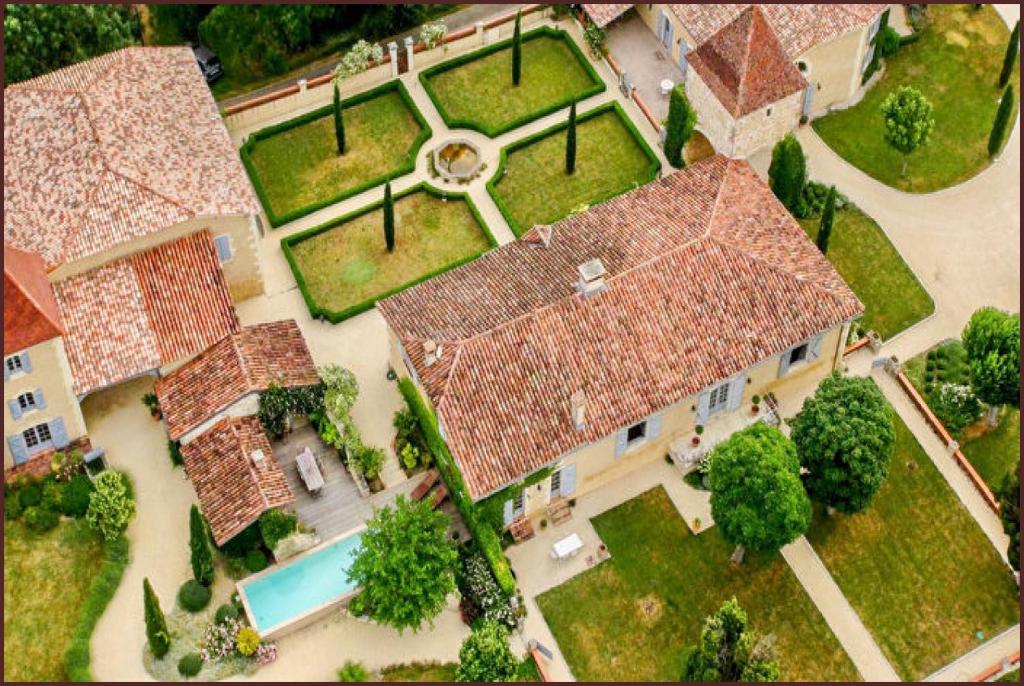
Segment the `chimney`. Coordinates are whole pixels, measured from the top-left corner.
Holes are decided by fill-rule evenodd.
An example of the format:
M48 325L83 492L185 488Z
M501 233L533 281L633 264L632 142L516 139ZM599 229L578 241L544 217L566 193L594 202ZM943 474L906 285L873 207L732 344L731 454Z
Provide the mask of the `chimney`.
M578 390L572 394L570 398L571 410L571 414L574 425L577 430L583 430L586 425L585 415L586 405L586 398L584 390Z
M439 344L432 340L426 340L423 344L425 362L428 367L442 358L443 348L441 344Z
M524 240L530 246L535 247L546 248L550 246L552 235L552 229L550 225L537 225L525 235Z
M597 257L586 262L578 267L578 271L580 278L577 284L577 290L586 297L588 298L604 290L606 286L604 278L607 273L602 261Z

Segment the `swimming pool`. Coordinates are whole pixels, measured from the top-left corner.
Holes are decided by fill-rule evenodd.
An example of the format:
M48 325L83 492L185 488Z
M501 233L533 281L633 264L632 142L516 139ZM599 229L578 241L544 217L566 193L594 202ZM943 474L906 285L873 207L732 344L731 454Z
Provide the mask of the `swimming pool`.
M312 614L352 596L357 588L347 579L347 572L361 541L361 530L346 534L335 540L322 545L283 565L275 567L238 584L239 594L252 624L262 637L267 637Z

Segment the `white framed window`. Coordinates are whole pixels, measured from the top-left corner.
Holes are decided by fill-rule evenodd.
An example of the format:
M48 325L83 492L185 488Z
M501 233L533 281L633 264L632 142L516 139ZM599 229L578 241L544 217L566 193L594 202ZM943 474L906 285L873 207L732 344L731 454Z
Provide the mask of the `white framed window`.
M725 409L728 405L730 391L731 381L727 381L712 389L709 395L709 414Z
M551 475L550 484L550 497L555 498L561 493L562 470L557 470Z
M222 234L215 237L214 240L215 245L219 262L223 264L230 261L233 257L233 252L231 244L231 237L227 234Z
M26 392L18 396L17 399L18 404L22 412L37 409L36 397L34 392Z
M30 449L44 446L52 440L52 437L49 425L45 423L41 423L23 431L22 434L26 447Z

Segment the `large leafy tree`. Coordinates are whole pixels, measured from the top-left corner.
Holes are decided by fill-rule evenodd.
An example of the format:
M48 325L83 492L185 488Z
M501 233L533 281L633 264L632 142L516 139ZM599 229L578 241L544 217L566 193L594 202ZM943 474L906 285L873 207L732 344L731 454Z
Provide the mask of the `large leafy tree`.
M455 676L456 680L462 682L502 682L513 681L519 664L509 647L509 637L507 629L491 620L483 620L477 624L461 646L459 653L460 662Z
M748 627L748 616L734 597L723 604L716 613L706 618L702 629L699 644L690 648L680 681L689 682L773 682L779 680L780 670L775 659L771 641L758 638Z
M800 479L798 458L793 444L778 429L759 422L733 435L714 449L711 458L710 483L712 516L723 536L731 544L764 552L774 552L803 534L808 528L811 517L811 505Z
M24 80L115 50L138 43L142 31L135 7L129 5L99 4L7 4L4 18L4 78L6 83Z
M901 175L906 176L908 156L920 147L927 144L935 122L932 113L933 107L931 102L917 89L911 86L902 86L886 97L881 106L881 110L885 125L885 140L903 156Z
M94 488L86 514L86 519L92 527L98 531L105 540L112 541L121 536L135 513L135 505L131 492L127 474L112 470L106 470L97 477L94 483Z
M808 493L812 499L844 513L855 513L865 509L886 479L895 444L894 424L891 410L885 398L873 381L860 377L844 377L834 373L822 381L815 393L806 399L801 410L791 422L792 437L800 463L808 472L802 476Z
M1020 465L1019 460L1013 472L1005 477L997 494L1000 508L1000 515L1004 531L1010 539L1007 551L1008 560L1015 571L1020 571L1019 559L1020 549L1020 523L1019 500L1020 487L1019 478Z
M190 556L194 579L204 586L210 586L214 580L214 565L211 545L207 525L197 506L193 503L190 513Z
M998 416L998 406L1006 404L1019 407L1020 359L1020 314L1011 314L992 307L984 307L974 312L962 335L963 344L967 354L971 384L977 396L990 406L989 422L994 425Z
M454 572L457 562L457 552L447 532L449 521L447 516L432 509L428 501L412 502L400 495L394 505L377 510L362 534L360 547L348 574L349 580L362 588L361 603L375 620L402 630L409 628L417 630L424 621L430 621L444 609L447 597L455 588Z
M685 146L692 134L696 124L696 113L687 98L684 84L680 83L672 89L670 96L668 117L664 145L664 153L670 164L677 168L685 167L684 150Z
M769 168L769 184L773 192L787 209L795 214L800 203L804 188L807 182L806 160L800 144L792 134L787 134L783 139L777 142L773 148L771 162Z
M167 626L165 617L160 606L158 597L146 577L143 581L144 595L144 618L148 645L154 656L159 659L165 656L170 647L171 637Z

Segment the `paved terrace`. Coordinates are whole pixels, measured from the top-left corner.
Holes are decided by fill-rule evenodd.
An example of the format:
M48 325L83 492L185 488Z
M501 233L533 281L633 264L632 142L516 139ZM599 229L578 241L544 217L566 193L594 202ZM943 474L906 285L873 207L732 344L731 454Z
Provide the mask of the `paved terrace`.
M664 47L634 9L629 11L607 27L606 45L612 56L619 64L634 84L639 94L659 121L668 116L668 97L661 93L660 82L667 78L675 84L682 83L686 76L672 59L668 49Z

